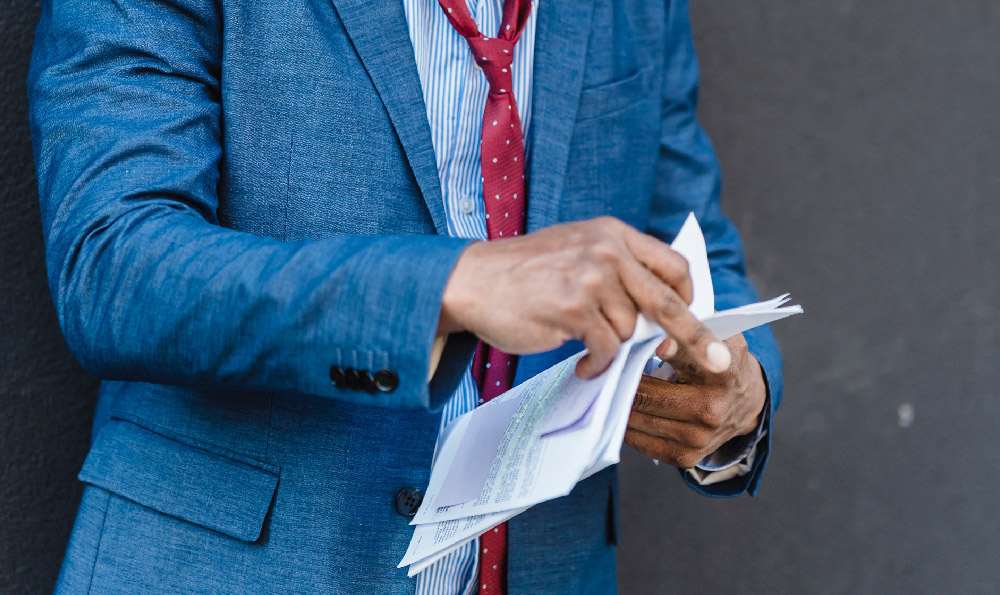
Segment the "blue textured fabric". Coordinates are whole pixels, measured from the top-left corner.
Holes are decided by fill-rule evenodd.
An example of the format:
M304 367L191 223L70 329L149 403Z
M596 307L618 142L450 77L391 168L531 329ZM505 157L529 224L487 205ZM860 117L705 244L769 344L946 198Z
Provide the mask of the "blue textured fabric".
M431 383L425 379L444 283L467 241L449 237L431 137L401 2L375 0L287 0L265 4L228 0L44 0L29 79L32 125L51 291L67 342L85 368L104 379L94 429L96 439L80 477L87 484L57 587L59 592L346 592L413 593L414 583L396 566L412 531L393 502L401 487L425 485L442 407L463 377L475 343L471 336L453 336ZM718 208L718 164L694 116L697 74L685 3L647 0L546 0L538 4L530 166L528 229L609 214L669 240L688 210L695 210L707 234L720 307L752 301L737 233ZM510 593L614 591L616 476L611 468L580 483L571 495L533 508L511 521ZM399 388L375 394L333 386L328 375L333 366L396 373ZM780 356L768 330L758 329L747 338L767 373L773 407L781 400ZM754 491L767 458L768 431L751 476L700 490L715 496ZM574 348L520 359L519 379L544 368Z

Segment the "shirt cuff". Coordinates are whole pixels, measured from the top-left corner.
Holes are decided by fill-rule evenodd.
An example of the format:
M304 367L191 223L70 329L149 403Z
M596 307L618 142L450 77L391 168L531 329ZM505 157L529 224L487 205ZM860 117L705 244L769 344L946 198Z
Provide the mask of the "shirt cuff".
M738 465L747 460L764 434L767 420L770 414L770 396L767 394L761 417L756 430L750 433L732 438L711 454L698 463L695 468L704 471L712 472L725 470Z
M710 485L746 475L751 472L757 451L757 445L766 434L767 422L771 412L770 391L768 390L760 419L755 431L731 439L714 452L706 457L693 468L685 470L689 477L699 485ZM675 381L677 377L670 365L654 355L647 363L644 373L667 381Z
M697 466L694 468L684 470L690 478L699 485L704 486L723 482L737 477L741 477L748 474L752 470L757 451L756 443L744 459L736 462L720 470L713 471L705 470Z

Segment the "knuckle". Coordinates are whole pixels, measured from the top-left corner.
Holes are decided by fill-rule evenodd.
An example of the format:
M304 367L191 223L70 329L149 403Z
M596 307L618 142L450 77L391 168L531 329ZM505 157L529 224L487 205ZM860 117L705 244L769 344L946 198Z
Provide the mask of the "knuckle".
M691 449L681 449L670 454L670 463L675 466L686 469L694 467L701 459L697 452Z
M681 457L679 462L681 467L685 469L689 469L695 467L701 460L700 455L696 454L686 454Z
M582 287L576 286L569 293L569 295L562 301L561 307L564 313L577 321L582 320L589 310L591 305L590 293L585 290Z
M627 316L621 316L615 323L615 329L619 340L623 342L629 339L632 335L636 325L636 316L634 314Z
M711 442L712 434L709 432L701 430L703 431L696 431L692 432L689 442L689 445L695 450L700 453L704 451L708 447Z
M667 272L674 280L682 280L688 277L690 272L689 263L686 258L676 252L671 251L666 260L667 268Z
M699 420L702 424L711 428L716 428L720 426L724 418L725 408L723 404L715 400L709 400L703 404L699 411Z
M642 411L648 410L652 404L652 399L650 393L640 387L636 394L633 403L633 408Z
M710 331L702 323L695 323L690 333L690 339L693 344L700 345L709 341L712 337Z
M658 314L665 319L672 319L680 317L687 312L687 306L671 291L663 291L659 297L658 302Z
M592 295L602 288L605 283L604 277L599 270L593 267L587 267L580 274L578 281L581 287L588 295Z
M614 263L618 261L619 257L619 246L612 240L602 238L590 244L588 249L591 259L604 263Z

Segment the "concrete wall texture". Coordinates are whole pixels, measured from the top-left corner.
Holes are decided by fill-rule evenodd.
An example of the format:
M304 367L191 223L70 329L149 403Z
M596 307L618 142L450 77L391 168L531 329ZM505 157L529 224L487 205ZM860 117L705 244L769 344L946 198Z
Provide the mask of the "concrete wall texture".
M703 70L702 117L720 152L725 175L725 208L744 231L752 274L765 297L791 290L808 314L775 326L786 353L786 396L776 422L772 459L758 499L706 500L683 488L672 469L658 468L627 448L623 451L620 585L623 593L993 593L1000 582L1000 531L994 496L1000 475L1000 367L994 362L1000 347L1000 238L1000 77L1000 5L993 0L803 1L694 0L693 15ZM74 478L85 453L96 381L83 373L62 344L47 289L26 118L24 82L37 6L33 0L8 0L0 11L0 449L0 592L48 592L54 581L81 489Z

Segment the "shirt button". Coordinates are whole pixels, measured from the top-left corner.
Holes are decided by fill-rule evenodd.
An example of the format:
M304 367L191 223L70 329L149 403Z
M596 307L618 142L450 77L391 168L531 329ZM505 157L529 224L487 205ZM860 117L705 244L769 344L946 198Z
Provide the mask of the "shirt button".
M413 487L406 487L398 491L395 500L395 507L398 514L407 517L411 517L415 516L422 501L423 494L420 489Z
M472 213L474 209L474 205L471 199L467 198L462 198L459 202L459 207L461 211L467 215Z

